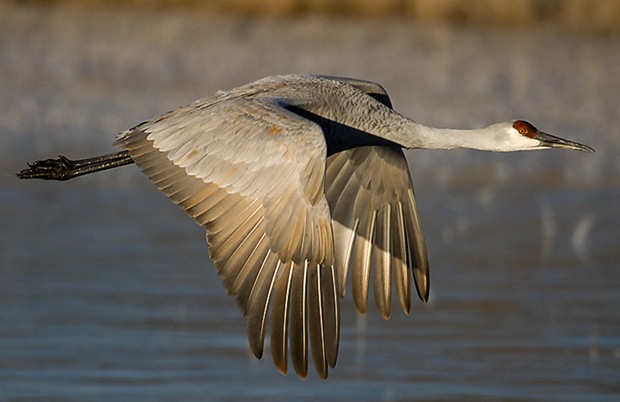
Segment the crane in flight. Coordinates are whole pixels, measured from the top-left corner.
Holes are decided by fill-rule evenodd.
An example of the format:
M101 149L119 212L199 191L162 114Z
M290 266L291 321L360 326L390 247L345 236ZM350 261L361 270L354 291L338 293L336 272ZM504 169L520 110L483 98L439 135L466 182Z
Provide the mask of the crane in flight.
M277 369L286 374L289 357L298 376L307 377L309 353L320 378L327 379L328 367L335 367L338 352L340 324L339 300L344 296L349 267L351 271L351 292L357 309L365 314L371 281L376 307L385 318L390 317L392 286L401 308L409 314L413 280L418 296L424 303L429 298L429 269L424 237L414 198L413 186L403 149L442 149L463 148L500 152L562 148L593 152L588 146L546 134L524 120L509 121L474 130L441 129L424 126L394 111L386 91L377 83L348 78L304 75L271 76L229 91L223 91L140 124L117 135L115 145L123 151L80 161L64 158L36 161L16 175L22 179L65 180L134 162L156 186L205 228L209 252L228 293L236 298L246 318L250 349L258 359L262 356L267 324L270 320L271 353Z

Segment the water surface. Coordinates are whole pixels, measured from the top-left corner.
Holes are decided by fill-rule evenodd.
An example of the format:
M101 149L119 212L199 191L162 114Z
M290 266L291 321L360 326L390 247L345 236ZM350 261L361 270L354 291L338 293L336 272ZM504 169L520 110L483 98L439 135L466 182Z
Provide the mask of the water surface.
M574 36L559 32L492 31L444 26L419 26L400 20L360 21L312 18L284 20L105 10L96 17L84 10L24 8L4 5L0 38L1 132L0 234L0 400L358 400L502 400L615 401L620 395L620 212L620 179L618 117L620 44L616 38ZM409 317L396 310L386 322L373 310L363 318L355 312L348 295L343 302L342 337L338 364L324 383L312 372L306 381L278 374L268 356L256 361L247 345L244 320L233 299L227 296L208 257L203 231L165 198L133 166L65 183L17 181L13 175L26 161L63 153L74 158L110 152L114 134L147 118L216 91L268 75L289 72L310 72L362 77L384 83L397 109L429 125L475 127L515 117L528 117L541 128L594 146L596 154L555 151L512 154L412 151L409 156L431 261L432 289L429 304L415 303Z

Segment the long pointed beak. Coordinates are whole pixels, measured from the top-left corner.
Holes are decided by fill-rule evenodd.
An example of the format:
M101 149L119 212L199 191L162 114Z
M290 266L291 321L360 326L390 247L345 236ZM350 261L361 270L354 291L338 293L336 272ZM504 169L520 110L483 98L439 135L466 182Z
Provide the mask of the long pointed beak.
M536 138L541 142L540 147L559 148L563 148L570 149L587 152L595 152L595 150L589 146L572 141L564 139L539 131L536 133Z

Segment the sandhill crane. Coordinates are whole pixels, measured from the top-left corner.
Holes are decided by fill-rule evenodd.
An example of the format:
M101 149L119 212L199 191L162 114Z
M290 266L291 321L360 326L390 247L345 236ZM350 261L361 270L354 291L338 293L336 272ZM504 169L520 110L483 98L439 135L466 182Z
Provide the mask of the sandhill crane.
M335 367L339 342L339 299L344 296L348 268L352 270L352 294L357 309L365 314L370 281L378 311L386 318L390 316L392 282L400 307L409 313L412 275L421 301L429 298L429 272L425 243L414 198L413 188L403 148L445 149L464 148L499 152L559 148L593 152L593 148L544 133L522 120L510 121L475 130L440 129L424 126L394 111L386 91L376 83L353 79L322 76L290 75L269 77L201 100L140 124L118 135L115 144L123 152L75 161L63 157L34 162L17 177L63 180L135 162L154 184L206 229L209 252L228 293L235 296L246 317L250 348L258 359L262 356L268 312L271 305L271 353L277 369L286 374L289 353L298 376L307 377L309 348L319 377L327 378L328 366Z

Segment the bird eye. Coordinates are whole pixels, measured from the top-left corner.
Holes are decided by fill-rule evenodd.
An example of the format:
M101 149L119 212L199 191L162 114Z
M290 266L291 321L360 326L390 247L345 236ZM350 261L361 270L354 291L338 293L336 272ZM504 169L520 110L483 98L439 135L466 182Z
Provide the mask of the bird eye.
M533 138L535 135L536 129L529 123L525 121L521 120L517 120L513 125L513 127L520 135Z

